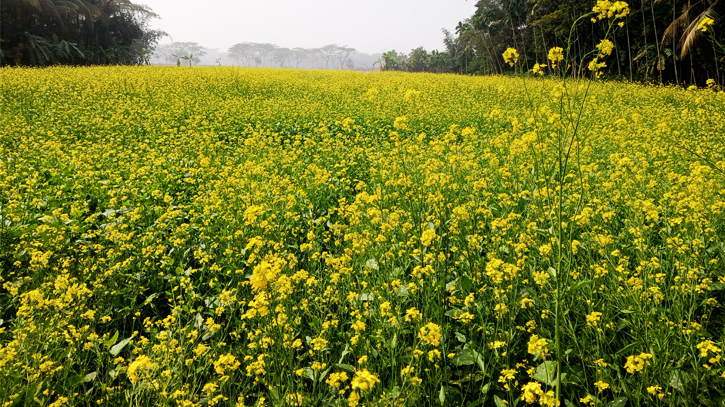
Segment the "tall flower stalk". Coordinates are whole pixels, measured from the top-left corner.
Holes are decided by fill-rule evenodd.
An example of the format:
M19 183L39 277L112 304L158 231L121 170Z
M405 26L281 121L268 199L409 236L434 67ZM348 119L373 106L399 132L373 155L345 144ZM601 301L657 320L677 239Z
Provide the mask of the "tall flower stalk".
M559 116L564 122L555 127L557 156L556 161L556 182L554 190L556 191L557 211L555 228L557 245L555 267L550 267L549 272L555 282L555 314L554 341L556 360L556 377L554 382L556 405L561 403L562 340L561 335L563 291L566 286L564 267L565 248L571 248L571 239L565 239L563 212L564 190L573 147L580 143L580 126L592 81L600 77L602 68L606 67L605 58L611 55L615 43L608 39L616 27L622 27L625 23L617 20L624 19L629 13L629 7L626 2L618 1L599 0L590 13L580 16L571 26L566 50L560 47L552 47L547 54L551 68L560 78L560 84L555 87L551 95L559 102ZM592 22L607 21L607 26L604 37L596 47L584 55L578 62L579 72L574 76L577 85L572 96L567 82L572 64L571 49L573 42L572 38L577 24L589 17ZM519 54L515 48L508 48L503 54L504 61L522 72L523 68L519 62ZM578 83L584 76L585 63L590 73L582 94ZM537 62L532 70L536 74L543 74L542 66ZM525 91L528 95L526 78L522 76ZM535 108L533 100L529 95L530 108ZM537 165L544 168L546 163L542 162ZM551 184L547 184L547 191L551 191ZM545 157L535 156L541 160Z

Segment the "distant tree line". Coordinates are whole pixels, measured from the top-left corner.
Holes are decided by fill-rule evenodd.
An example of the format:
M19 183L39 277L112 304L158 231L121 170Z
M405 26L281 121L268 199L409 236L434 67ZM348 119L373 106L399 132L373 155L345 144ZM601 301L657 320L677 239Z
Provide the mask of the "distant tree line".
M463 73L457 65L455 52L433 50L430 53L422 47L415 48L408 54L398 52L393 50L383 53L379 58L375 64L380 70L395 70L413 72L424 72L447 73L455 72L459 73Z
M531 71L536 63L547 64L547 53L553 46L566 49L570 30L577 18L591 11L596 2L591 0L556 1L552 0L479 0L476 4L476 11L470 18L458 23L454 33L443 30L445 51L428 53L422 48L413 49L408 55L392 51L384 53L379 63L382 69L411 71L452 72L467 74L504 74L514 70L504 62L502 54L509 47L515 47L520 53L524 68ZM630 12L624 25L616 30L614 37L614 52L606 61L605 74L611 77L637 81L703 85L710 78L722 85L725 81L725 43L723 36L725 25L721 16L725 15L725 0L635 0L629 2ZM580 59L604 37L603 25L585 19L574 27L570 49L572 61L588 63ZM575 75L579 69L571 69Z
M320 48L291 48L279 47L273 44L244 42L236 44L229 48L228 54L230 58L244 66L263 66L271 59L278 67L292 67L297 68L304 67L307 61L307 66L314 65L316 61L324 61L326 69L355 69L354 63L350 58L351 54L355 53L356 49L344 46L340 46L333 44L324 46Z
M149 58L157 42L166 33L148 28L148 20L156 16L148 7L133 3L129 0L3 0L0 4L0 65L19 65L42 66L54 64L89 65L114 64L144 64L149 62Z
M199 64L201 61L201 57L207 54L204 47L194 42L171 42L173 43L157 46L151 57L152 61L164 64L174 64L181 65L182 60L190 65Z
M373 68L374 58L369 55L358 53L355 48L332 44L317 48L287 48L268 43L261 43L245 42L235 44L228 49L223 58L225 64L248 67L312 68L333 69L364 69L369 70ZM158 46L152 56L152 61L158 63L183 65L184 63L199 64L206 53L201 45L191 42L176 42Z

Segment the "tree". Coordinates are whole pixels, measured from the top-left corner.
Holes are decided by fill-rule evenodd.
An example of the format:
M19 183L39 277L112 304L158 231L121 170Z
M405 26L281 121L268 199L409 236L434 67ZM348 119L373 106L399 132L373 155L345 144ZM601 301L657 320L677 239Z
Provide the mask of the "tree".
M303 48L293 48L291 51L291 59L294 64L295 68L299 68L300 63L307 59L311 57L311 51Z
M422 46L412 50L408 58L408 65L410 70L414 72L421 72L428 69L429 63L429 56L426 50Z
M322 59L325 60L325 66L326 70L329 66L330 59L333 59L338 51L338 46L334 44L330 44L318 49L319 54Z
M287 48L275 48L272 52L272 58L279 67L284 68L286 63L292 56L292 51Z
M170 44L162 45L157 48L154 54L154 58L163 60L166 64L176 63L181 59L188 61L190 65L193 63L199 63L202 56L207 55L203 47L197 43L193 42L173 42Z
M337 47L333 52L333 57L338 60L340 65L340 69L344 69L345 63L348 59L350 55L356 51L356 49L343 46L341 47Z
M158 41L166 33L148 28L148 20L156 15L147 7L133 3L129 0L6 0L0 4L0 65L43 65L60 63L80 65L95 64L137 64L148 63L150 55Z
M589 0L569 0L565 2L553 0L477 0L475 13L468 19L458 23L454 32L444 31L444 42L454 70L459 72L480 74L513 72L513 68L503 63L501 54L509 47L517 48L525 68L529 62L547 63L547 52L553 47L564 47L568 51L572 67L569 71L573 76L583 72L582 66L587 50L593 49L604 36L601 26L587 21L574 25L576 19L592 10L593 2ZM615 50L606 60L607 67L602 71L606 75L627 77L631 80L638 80L680 83L704 83L707 78L717 77L720 84L725 80L719 66L725 51L721 49L724 25L721 16L725 11L725 0L642 0L629 2L630 14L625 28L616 27L611 39ZM705 32L698 26L707 18L713 26ZM680 75L684 68L690 71L690 75Z

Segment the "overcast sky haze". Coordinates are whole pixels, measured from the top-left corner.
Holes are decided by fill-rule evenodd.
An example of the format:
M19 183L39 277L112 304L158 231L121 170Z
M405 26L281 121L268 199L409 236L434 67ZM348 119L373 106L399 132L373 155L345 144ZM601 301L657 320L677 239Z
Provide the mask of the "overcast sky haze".
M166 31L175 42L196 42L205 47L226 51L231 45L242 42L270 43L289 48L297 47L310 48L333 44L356 48L358 52L379 53L392 49L406 53L421 45L429 51L435 49L444 50L442 28L446 28L452 31L458 22L470 17L475 9L475 0L366 0L362 1L344 0L206 0L202 2L187 0L136 0L137 3L146 4L162 18L151 20L151 26ZM166 38L160 43L169 43L170 39Z

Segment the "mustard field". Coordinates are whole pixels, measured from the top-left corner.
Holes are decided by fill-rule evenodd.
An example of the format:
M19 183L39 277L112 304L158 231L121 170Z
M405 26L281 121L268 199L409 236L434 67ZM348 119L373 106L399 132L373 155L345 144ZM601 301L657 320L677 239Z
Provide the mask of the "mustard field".
M525 406L719 406L725 404L725 258L725 91L556 79L268 69L125 67L0 69L0 406Z

